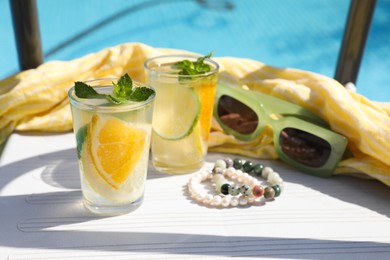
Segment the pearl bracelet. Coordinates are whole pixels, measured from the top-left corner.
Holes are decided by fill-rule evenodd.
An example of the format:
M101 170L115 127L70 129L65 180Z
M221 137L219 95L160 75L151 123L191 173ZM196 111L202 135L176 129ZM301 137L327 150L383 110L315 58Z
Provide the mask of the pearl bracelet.
M202 172L199 172L191 176L188 183L188 188L191 198L201 204L206 206L223 207L229 207L242 206L254 204L261 204L266 200L272 200L280 195L283 190L283 181L281 177L269 167L265 167L261 164L254 165L249 161L245 161L238 159L233 160L228 157L223 160L217 160L212 171L207 170ZM201 183L208 180L213 180L215 190L218 194L213 195L204 191ZM256 178L250 175L259 176L267 180L267 184L264 188ZM228 182L227 179L230 179L236 182Z

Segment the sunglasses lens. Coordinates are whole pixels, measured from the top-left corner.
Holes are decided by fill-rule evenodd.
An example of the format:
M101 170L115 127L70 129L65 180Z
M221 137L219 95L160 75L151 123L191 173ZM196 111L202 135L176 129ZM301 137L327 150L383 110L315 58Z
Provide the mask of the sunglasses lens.
M281 132L279 139L282 151L289 157L302 164L312 167L320 167L324 165L327 161L330 155L331 151L331 145L325 140L319 137L307 132L294 128L284 128Z
M235 131L242 134L249 134L253 133L256 129L258 124L258 117L256 113L249 107L243 103L227 95L220 96L218 103L217 112L221 122Z

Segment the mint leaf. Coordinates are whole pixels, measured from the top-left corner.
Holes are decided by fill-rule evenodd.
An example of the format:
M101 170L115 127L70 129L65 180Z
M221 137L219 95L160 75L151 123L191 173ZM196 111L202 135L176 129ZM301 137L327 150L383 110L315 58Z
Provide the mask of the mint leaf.
M132 92L133 84L132 80L128 74L127 73L119 79L117 83L112 82L114 83L113 84L114 91L113 96L120 99L124 99L128 98L131 94Z
M88 134L88 125L84 125L83 127L79 128L76 134L76 141L77 155L79 159L81 158L81 154L85 141L86 138Z
M174 64L173 63L173 68L181 70L194 70L194 63L188 60L184 60L179 62L178 62Z
M147 100L151 95L154 95L154 90L146 87L137 87L131 94L129 98L133 101L138 101L138 102Z
M202 74L211 71L211 69L209 65L204 63L205 59L209 58L213 55L213 51L207 55L199 58L194 62L187 60L180 61L174 64L173 63L173 68L179 70L178 74L181 75L187 75L189 76Z
M75 86L74 87L76 96L80 98L87 98L91 99L96 98L104 98L105 96L105 95L97 93L93 88L86 84L82 82L75 82Z
M141 87L133 88L133 81L127 73L121 77L116 83L112 82L113 86L113 91L112 95L100 94L97 92L90 86L82 82L75 82L75 93L77 97L82 98L106 98L110 102L114 104L121 104L129 100L138 102L147 100L150 96L155 94L155 90L145 87Z
M117 83L112 82L113 86L113 94L107 96L106 98L111 102L115 104L121 104L125 102L128 100L132 93L133 89L133 84L132 80L128 74L127 73L121 77L117 82Z
M204 60L211 57L213 55L213 51L207 55L203 57L198 58L196 62L194 64L195 70L197 70L199 72L209 72L211 69L209 65L205 64L204 65Z

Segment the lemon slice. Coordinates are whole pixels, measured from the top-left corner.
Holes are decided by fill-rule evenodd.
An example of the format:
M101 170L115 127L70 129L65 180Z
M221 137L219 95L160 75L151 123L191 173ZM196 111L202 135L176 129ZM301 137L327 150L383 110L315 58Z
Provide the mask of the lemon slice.
M178 85L171 85L167 84L159 87L157 90L157 94L155 103L153 123L153 129L156 134L162 138L168 140L179 140L189 135L190 135L198 121L201 107L198 95L194 89Z
M118 190L133 172L139 161L143 152L147 137L146 131L144 130L128 124L114 117L108 117L104 118L98 115L94 115L88 129L90 135L88 148L89 148L92 161L99 175L112 187Z
M85 197L92 201L97 200L96 193L103 198L116 203L128 203L133 201L139 198L143 194L144 188L145 179L146 175L142 172L146 172L146 168L141 168L138 173L132 174L128 179L125 186L123 186L119 189L113 188L101 175L97 170L92 160L91 155L88 148L89 144L88 138L87 136L86 141L87 142L83 145L83 149L81 151L81 163L83 175L81 176L83 185L84 185L83 192ZM145 149L145 151L148 152L148 149Z

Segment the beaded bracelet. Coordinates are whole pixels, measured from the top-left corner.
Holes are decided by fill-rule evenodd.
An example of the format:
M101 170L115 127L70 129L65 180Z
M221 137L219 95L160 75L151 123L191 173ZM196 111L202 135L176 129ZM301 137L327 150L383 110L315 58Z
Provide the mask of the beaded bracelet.
M191 198L198 202L207 206L224 207L228 207L243 206L258 203L263 200L271 200L280 195L284 188L282 178L269 167L265 167L261 164L254 165L249 161L245 161L238 159L225 158L216 161L212 171L207 170L195 174L189 178L188 187ZM215 191L219 194L213 195L202 191L201 182L212 179L214 181ZM259 176L267 180L268 185L264 188L259 181L250 175ZM233 180L239 183L229 183L226 178Z

